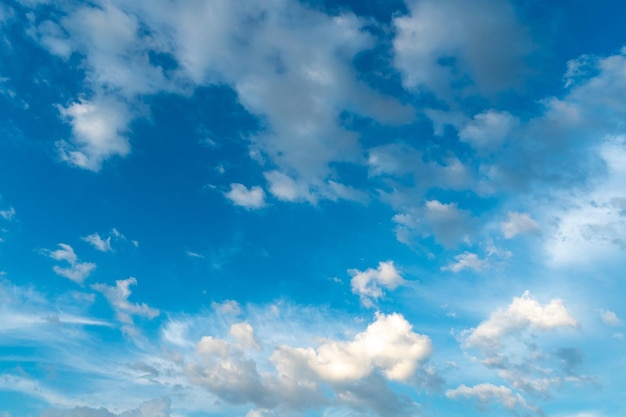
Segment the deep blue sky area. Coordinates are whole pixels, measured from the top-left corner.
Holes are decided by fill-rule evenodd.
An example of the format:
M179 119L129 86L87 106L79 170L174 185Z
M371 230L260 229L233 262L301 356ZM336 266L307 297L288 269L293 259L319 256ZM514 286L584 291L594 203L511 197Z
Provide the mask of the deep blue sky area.
M484 416L616 417L624 415L626 350L624 346L624 237L626 233L626 30L626 3L621 1L451 0L344 1L114 0L77 1L5 0L0 5L0 417L229 417L316 416L333 417Z

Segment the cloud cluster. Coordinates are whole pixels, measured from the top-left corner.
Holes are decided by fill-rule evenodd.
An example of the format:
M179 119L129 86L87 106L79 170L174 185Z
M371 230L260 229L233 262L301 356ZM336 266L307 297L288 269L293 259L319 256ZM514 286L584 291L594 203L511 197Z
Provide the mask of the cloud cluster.
M184 372L192 383L202 387L223 400L233 404L251 404L263 410L280 410L289 413L295 410L315 409L335 403L349 408L382 409L397 409L403 415L411 404L405 398L394 393L387 387L387 380L414 384L422 364L427 361L432 351L432 343L428 337L414 332L411 326L401 314L386 315L378 313L375 320L365 330L358 333L350 340L327 339L313 347L298 347L286 344L270 345L272 353L267 358L259 348L270 341L260 339L249 322L235 322L228 328L227 337L203 336L196 345L195 353L188 357ZM382 396L380 401L367 397L377 391Z
M538 338L539 335L565 328L575 328L579 323L572 317L560 299L554 299L542 306L527 290L521 297L514 297L510 305L505 309L498 309L476 327L465 331L462 335L462 347L466 350L478 349L482 357L475 359L488 369L496 370L498 376L509 383L512 387L483 383L470 387L465 385L446 391L446 397L453 399L475 399L478 406L484 406L492 402L498 403L509 409L522 409L539 410L536 406L528 402L518 391L536 398L545 398L553 388L567 382L580 382L589 381L588 377L577 374L577 368L582 362L580 350L573 348L561 348L551 353L542 351Z
M370 268L364 271L360 271L356 269L351 269L347 272L352 276L351 283L352 292L360 297L361 303L367 307L374 306L375 301L383 296L383 289L393 290L405 282L399 272L391 261L386 262L380 262L376 269Z
M54 272L58 275L69 279L81 285L96 267L96 264L88 262L80 262L74 250L70 245L63 243L59 243L60 249L54 250L43 250L44 254L57 261L69 264L69 267L63 267L56 265L53 268Z

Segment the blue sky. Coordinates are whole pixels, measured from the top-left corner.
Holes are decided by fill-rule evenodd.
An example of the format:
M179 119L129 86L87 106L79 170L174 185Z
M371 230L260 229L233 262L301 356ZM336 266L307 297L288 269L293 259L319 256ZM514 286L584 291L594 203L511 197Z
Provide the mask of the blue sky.
M626 134L626 4L616 0L552 2L529 0L266 1L120 0L71 1L5 0L0 8L0 417L81 417L478 416L616 417L626 414L625 338Z

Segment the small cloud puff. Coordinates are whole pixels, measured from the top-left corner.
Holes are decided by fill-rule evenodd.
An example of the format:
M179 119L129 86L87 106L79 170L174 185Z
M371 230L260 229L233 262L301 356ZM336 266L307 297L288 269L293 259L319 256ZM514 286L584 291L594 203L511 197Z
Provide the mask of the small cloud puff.
M379 262L377 269L370 268L365 271L361 271L357 269L351 269L347 271L352 277L351 281L352 293L359 295L362 304L367 307L373 307L375 301L383 296L383 288L392 290L403 284L405 281L395 267L391 260L386 262Z
M230 200L235 205L249 209L257 209L265 206L265 193L261 187L255 186L248 188L245 185L237 183L230 184L230 191L225 193L226 198Z

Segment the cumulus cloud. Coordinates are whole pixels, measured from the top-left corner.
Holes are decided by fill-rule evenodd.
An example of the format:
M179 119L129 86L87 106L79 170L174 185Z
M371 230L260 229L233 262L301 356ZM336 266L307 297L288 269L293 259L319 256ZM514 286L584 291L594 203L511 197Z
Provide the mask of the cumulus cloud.
M366 377L376 370L380 371L387 379L401 381L409 379L416 371L421 361L426 360L432 351L432 345L430 339L426 336L414 333L411 326L401 314L386 315L377 313L376 319L366 330L356 335L353 341L329 341L316 348L295 348L287 346L279 346L272 356L272 360L279 368L284 361L296 361L300 366L313 372L321 379L328 382L338 382L356 380Z
M467 399L477 401L479 407L483 407L493 402L498 403L510 410L514 410L518 408L529 409L533 409L520 394L515 393L507 387L501 385L499 386L487 383L483 383L471 387L464 385L446 391L446 396L452 400Z
M508 214L508 221L501 223L501 229L505 238L510 239L518 235L522 234L537 233L540 229L538 223L530 217L530 213L510 212Z
M307 184L303 182L296 181L287 175L278 171L265 172L265 177L269 185L269 191L278 199L282 201L294 202L295 201L305 201L314 202L316 199L311 193Z
M494 311L489 318L477 326L462 333L463 348L469 350L477 348L480 353L479 357L474 359L488 369L497 371L498 376L511 384L512 388L527 394L543 398L548 397L552 388L568 382L581 383L593 381L591 377L577 374L577 369L584 358L584 353L578 348L564 347L548 352L543 349L541 336L559 329L578 327L578 323L569 313L560 299L554 299L543 306L526 291L521 297L515 297L507 308Z
M404 279L391 261L386 262L380 262L376 269L370 268L364 271L355 269L351 269L347 272L352 276L351 283L352 292L360 297L361 302L368 307L372 307L375 301L383 296L383 289L393 290L404 283Z
M514 297L512 303L504 310L500 309L491 314L488 319L466 333L465 344L469 346L477 346L487 348L493 348L499 346L505 336L530 328L542 331L547 331L563 327L577 327L578 323L569 313L560 299L553 299L546 305L542 305L526 291L521 297Z
M257 369L256 362L245 355L244 351L237 346L223 339L205 335L198 343L196 347L197 361L187 367L186 372L191 382L204 388L228 402L236 404L252 403L265 408L271 408L276 404L272 394L264 384L262 378Z
M489 110L482 113L475 115L473 119L459 130L459 138L463 141L468 143L477 149L486 149L493 148L501 144L520 124L519 120L507 112L501 112Z
M78 258L74 250L70 245L63 243L59 243L59 249L53 251L49 250L43 250L44 254L55 260L69 264L69 267L62 267L57 265L53 267L54 272L58 275L69 279L81 285L96 267L95 263L85 262L79 262Z
M397 393L388 385L388 381L416 384L432 349L429 337L414 333L412 327L400 314L383 315L378 313L375 320L365 329L347 340L341 338L319 339L311 345L311 328L304 330L304 338L294 337L292 331L301 332L296 323L283 324L290 329L286 338L276 339L275 328L268 335L264 317L256 317L265 332L261 338L249 322L236 322L227 327L224 336L202 336L193 354L187 357L184 373L192 384L202 387L226 402L236 404L251 403L258 412L285 414L317 409L331 405L361 412L373 412L377 415L410 416L409 410L415 411L416 406L408 396ZM272 307L270 312L273 320L277 320L278 311ZM266 346L273 349L268 361ZM326 329L329 323L325 321L322 325ZM284 343L274 343L280 339Z
M514 8L508 1L482 0L469 3L461 0L434 0L420 1L412 0L407 3L410 14L396 17L393 21L397 34L393 42L395 66L402 72L403 84L408 88L420 88L432 91L448 100L452 94L452 85L465 86L471 90L475 88L482 93L491 93L514 87L524 69L524 58L532 48L530 40L524 28L517 19ZM472 79L469 83L463 77Z
M114 286L109 286L105 284L93 284L91 288L103 294L115 312L118 319L123 325L123 330L132 335L135 333L133 316L137 316L152 319L156 317L160 314L159 310L150 307L144 303L131 303L128 299L132 292L129 287L137 284L136 278L132 277L124 280L117 280Z
M488 267L489 263L486 259L480 259L477 254L468 252L467 251L454 257L456 261L442 268L443 271L449 271L457 273L463 270L467 269L476 271L480 271Z
M105 98L97 97L92 101L82 100L65 107L60 106L59 110L62 116L72 126L72 136L69 142L63 141L57 142L59 153L62 159L72 165L92 171L99 171L104 161L113 156L127 156L130 152L130 144L125 134L129 121L129 110L123 102Z
M230 184L230 190L224 194L233 204L249 209L257 209L265 206L265 193L261 187L255 186L248 188L245 185L237 183Z

